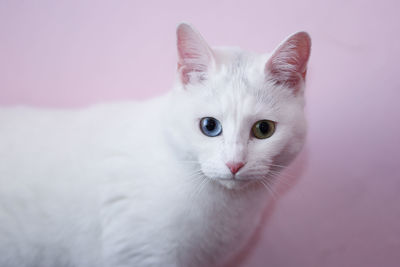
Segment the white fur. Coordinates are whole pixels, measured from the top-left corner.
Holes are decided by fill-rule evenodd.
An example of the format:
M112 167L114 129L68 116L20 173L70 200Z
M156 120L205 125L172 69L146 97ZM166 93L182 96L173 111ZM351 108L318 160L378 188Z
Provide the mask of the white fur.
M304 102L302 93L295 93L284 84L275 84L266 79L265 65L271 55L259 55L236 49L212 49L212 64L202 62L201 72L207 72L202 79L184 80L179 74L174 90L164 96L142 103L122 103L99 105L80 110L49 110L20 107L0 109L0 267L49 266L104 266L111 267L134 266L210 266L221 264L242 248L258 224L269 195L260 182L277 165L287 165L301 149L306 130L303 110ZM255 139L250 133L252 125L261 118L277 121L276 133L267 139ZM215 117L222 123L223 133L216 137L207 137L199 130L199 119L207 116ZM232 160L247 162L234 179L225 163ZM187 31L191 34L189 25L181 25Z

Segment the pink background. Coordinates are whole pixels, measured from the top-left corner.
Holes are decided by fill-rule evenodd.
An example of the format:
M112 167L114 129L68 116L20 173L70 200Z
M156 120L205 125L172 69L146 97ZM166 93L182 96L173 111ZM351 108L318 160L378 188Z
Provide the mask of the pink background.
M313 38L313 48L309 69L307 93L308 102L307 107L310 129L307 147L288 173L302 176L276 203L266 222L257 244L241 266L332 266L400 266L400 118L400 81L399 77L400 21L398 13L400 6L397 1L204 1L71 1L41 1L1 0L0 5L0 105L22 104L63 107L80 106L98 102L125 99L143 99L170 90L176 66L175 27L181 21L191 22L212 45L235 45L260 52L272 50L284 37L298 30L307 30Z

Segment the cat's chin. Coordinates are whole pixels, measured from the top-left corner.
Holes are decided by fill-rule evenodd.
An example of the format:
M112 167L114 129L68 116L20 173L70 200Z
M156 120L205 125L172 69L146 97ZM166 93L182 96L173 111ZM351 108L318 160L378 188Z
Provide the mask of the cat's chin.
M255 181L250 180L246 180L230 179L213 179L214 181L225 188L229 189L230 190L238 190L246 188L248 186L254 182Z

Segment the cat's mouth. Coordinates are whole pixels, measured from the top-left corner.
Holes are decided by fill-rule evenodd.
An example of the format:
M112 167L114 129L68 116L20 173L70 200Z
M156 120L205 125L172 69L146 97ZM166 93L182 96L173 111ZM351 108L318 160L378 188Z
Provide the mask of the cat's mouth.
M207 171L201 170L200 169L201 175L203 178L208 180L218 186L222 186L224 188L232 190L240 190L246 188L250 185L256 184L258 180L256 176L252 175L248 176L244 173L239 174L225 173L221 173L221 174L213 172L208 173Z
M232 178L219 178L215 179L211 178L211 180L228 189L236 190L237 189L242 189L255 182L255 180L251 179L238 179L234 177Z

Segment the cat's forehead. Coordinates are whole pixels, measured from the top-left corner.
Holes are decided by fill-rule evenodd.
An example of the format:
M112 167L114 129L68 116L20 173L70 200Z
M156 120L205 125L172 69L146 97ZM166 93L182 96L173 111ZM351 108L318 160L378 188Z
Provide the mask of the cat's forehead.
M233 50L228 52L224 50L223 54L218 54L218 65L216 73L211 77L209 85L210 92L219 103L220 101L220 107L225 111L236 110L240 109L254 112L273 107L276 102L275 100L279 95L275 89L265 84L264 67L264 58L252 53L248 53L237 50Z
M269 56L268 54L258 54L251 52L246 51L239 48L213 48L214 55L216 62L216 71L221 75L228 77L240 77L249 78L248 76L258 75L262 74L266 62Z
M274 115L277 106L273 104L272 98L268 99L268 94L265 94L260 90L253 89L250 84L242 80L231 80L231 81L218 84L211 90L209 92L202 102L208 107L203 109L206 111L211 111L213 116L217 116L222 119L232 119L238 121L258 117L265 117L265 115Z
M283 103L288 100L287 91L267 84L264 71L265 63L268 59L268 55L262 55L244 51L236 48L229 49L215 50L216 64L216 69L210 72L207 79L202 83L190 86L189 90L195 102L194 106L202 108L196 109L203 115L212 115L226 117L232 116L238 119L245 119L251 116L255 117L259 116L264 117L276 116Z

